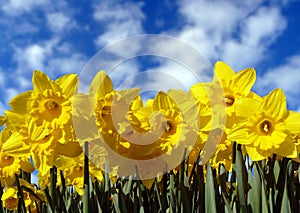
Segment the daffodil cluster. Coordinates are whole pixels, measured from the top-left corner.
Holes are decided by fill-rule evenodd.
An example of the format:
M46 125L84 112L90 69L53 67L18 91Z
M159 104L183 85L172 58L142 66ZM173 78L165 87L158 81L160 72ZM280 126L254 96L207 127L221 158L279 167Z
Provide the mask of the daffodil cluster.
M164 167L168 169L179 168L180 160L190 154L190 159L191 166L200 154L203 164L208 162L216 169L220 163L224 164L227 170L231 170L232 158L232 146L233 142L243 145L243 150L254 162L269 158L273 155L292 158L297 161L300 150L300 114L287 109L285 93L280 89L275 89L263 98L251 91L256 79L256 71L252 68L248 68L235 73L225 62L216 62L214 69L214 74L212 82L201 82L193 85L187 93L179 90L170 90L166 93L161 91L152 99L143 102L137 87L125 90L115 90L112 81L104 71L98 72L91 83L88 95L78 93L78 76L74 74L68 74L52 81L44 72L34 71L32 80L33 89L18 95L9 102L11 109L6 111L4 116L0 116L0 126L4 125L0 135L0 174L1 186L6 189L1 198L7 208L12 209L16 208L17 198L15 184L16 175L20 175L22 170L30 174L37 169L40 188L45 188L49 183L49 170L55 166L65 177L67 184L74 187L79 194L83 194L83 166L84 153L82 147L83 143L88 141L88 153L90 160L90 176L102 182L103 169L108 163L111 168L111 178L133 165L114 156L111 153L136 162L144 162L154 159L155 167ZM42 192L38 191L39 196L44 200ZM34 204L27 202L26 207Z

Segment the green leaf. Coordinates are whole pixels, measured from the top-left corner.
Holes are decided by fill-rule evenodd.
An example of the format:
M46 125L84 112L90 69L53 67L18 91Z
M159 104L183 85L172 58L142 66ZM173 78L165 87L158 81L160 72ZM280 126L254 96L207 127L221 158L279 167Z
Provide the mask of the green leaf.
M268 213L269 211L267 200L267 196L266 187L263 179L261 182L261 187L262 191L261 189L262 206L262 211L260 212L264 213Z
M84 145L84 150L85 154L84 159L84 186L83 203L83 211L84 213L88 213L90 210L89 203L90 199L90 195L89 172L89 162L88 155L89 157L88 150L88 142L85 142Z
M276 160L274 164L274 170L273 168L274 174L274 178L275 176L276 185L278 182L278 181L280 170L280 166L277 160Z
M207 164L206 180L205 189L205 212L208 213L215 213L217 212L216 205L215 190L214 183L214 179L211 166L209 165L211 164Z
M123 193L126 195L127 195L131 192L132 188L132 183L133 177L134 176L130 175L125 183L122 188Z
M252 212L260 212L261 206L261 193L262 195L261 185L262 185L257 167L257 164L254 164L253 171L253 175L251 169L248 170L248 182L250 186L250 189L248 193L248 198L247 203L251 208Z
M238 193L239 203L241 208L241 212L246 212L247 210L246 202L245 197L245 189L244 187L246 182L245 179L245 172L246 168L245 167L245 163L243 159L243 153L242 155L241 145L238 144L236 147L236 175L237 181Z

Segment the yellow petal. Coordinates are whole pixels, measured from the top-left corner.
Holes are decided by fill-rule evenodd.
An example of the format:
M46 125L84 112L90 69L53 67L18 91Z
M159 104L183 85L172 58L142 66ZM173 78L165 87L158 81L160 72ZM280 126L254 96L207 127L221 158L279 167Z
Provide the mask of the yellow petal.
M3 126L6 121L6 117L1 115L0 116L0 127Z
M33 172L34 171L34 167L33 166L29 160L21 160L20 164L21 162L21 169L26 172L29 173Z
M7 119L6 120L6 124L7 128L11 129L12 130L16 130L16 131L20 129L20 126L24 124L25 122L25 116L22 115L10 110L6 110L5 113Z
M55 166L61 170L67 169L68 168L72 168L74 166L75 162L72 158L65 157L61 156L62 157L57 158L55 162Z
M253 68L249 68L244 70L243 70L237 73L235 77L234 78L234 82L239 91L240 92L245 96L247 96L249 93L252 87L255 82L256 78L256 73L254 69Z
M127 101L125 102L130 103L134 100L139 96L139 93L140 89L138 88L130 88L132 89L124 90L120 90L116 91L116 95L113 100L116 103L121 100L122 101Z
M32 101L31 94L32 96L32 91L29 91L22 93L14 97L9 103L10 107L11 105L12 110L20 114L25 115L29 113L31 111L32 107Z
M30 154L30 147L28 146L24 146L23 143L23 139L21 135L17 132L14 132L8 139L8 140L3 143L2 147L2 151L8 155L10 155L16 157L22 157L29 156Z
M1 132L0 130L0 145L1 147L3 143L8 140L12 133L8 128L4 128L4 130L3 128Z
M269 156L265 156L264 154L259 151L258 150L258 149L254 147L246 146L246 151L247 153L253 161L260 161L267 158Z
M221 81L222 79L227 80L231 79L234 75L235 73L231 68L229 65L224 62L220 61L219 61L215 63L214 70L214 74L213 81Z
M170 97L174 100L174 102L178 103L176 104L180 103L186 98L187 94L184 92L180 90L179 90L172 89L168 91L167 94Z
M260 146L258 148L261 150L266 151L270 151L273 147L273 137L269 136L260 136L262 137L258 137L258 139L257 139Z
M246 144L244 145L250 144L252 143L247 136L248 136L248 134L246 128L246 122L241 122L243 123L240 123L234 127L233 128L229 133L227 137L230 141L235 141L240 144Z
M153 108L155 111L166 110L170 110L176 107L176 103L172 100L172 98L165 93L161 91L156 95L156 96L153 103Z
M261 107L264 110L266 110L270 112L272 116L273 117L274 117L276 121L283 119L285 119L288 115L288 113L286 105L286 97L283 91L279 88L278 88L269 93L268 95L263 98L263 103Z
M234 108L235 110L236 116L241 117L247 119L251 116L253 115L253 113L258 111L261 105L261 102L256 99L248 98L239 98L241 99L237 99L234 104Z
M136 110L142 107L143 107L143 102L141 97L139 96L137 96L133 101L131 105L131 110Z
M75 130L76 136L79 139L77 140L85 141L89 141L95 139L99 137L98 129L96 125L95 116L87 117L82 116L78 115L80 116L73 117L73 122Z
M36 168L42 176L43 176L47 175L49 171L49 170L54 166L49 164L49 156L43 155L34 155L32 156L34 163L34 164Z
M51 134L53 131L53 130L45 128L44 125L38 126L33 122L30 122L28 125L28 133L31 140L38 141L43 139L47 136Z
M17 189L14 187L10 187L6 190L5 190L1 198L2 201L4 201L12 197L17 199L18 198L17 193Z
M89 92L92 96L96 94L97 94L98 97L103 97L107 94L113 91L113 85L111 80L108 76L105 71L101 70L103 71L99 71L94 78L90 86L90 88Z
M294 144L290 138L286 138L288 139L286 140L280 144L279 148L277 148L275 152L276 152L276 154L281 156L284 157L293 158L297 158L298 154L297 152L297 148L295 144Z
M152 179L142 179L143 184L145 185L147 189L150 189L152 186L155 180L155 178L150 178Z
M34 92L41 93L48 89L53 90L59 91L59 89L50 79L46 74L40 71L36 70L35 69L32 80Z
M147 107L145 108L152 108L154 100L155 99L148 99L146 102L145 106Z
M288 111L289 113L289 115L286 120L286 127L290 133L291 132L293 134L300 134L300 113L299 113L292 111Z
M104 180L103 175L101 169L97 167L91 163L90 162L90 166L89 170L90 174L91 174L95 177L96 177L99 182L102 182Z
M78 156L83 152L82 148L79 143L75 142L70 142L65 144L57 143L56 149L57 147L57 153L68 157L74 157Z
M200 103L206 104L206 105L210 103L211 99L210 95L212 94L213 89L214 85L218 85L220 84L215 84L208 82L210 83L198 83L194 85L190 88L190 91L193 96L196 100L202 102ZM223 93L223 92L221 89L220 91Z
M62 91L62 92L66 97L71 98L77 90L78 84L78 76L75 74L68 74L63 76L62 76L56 80L55 79L55 83L56 83L61 87Z

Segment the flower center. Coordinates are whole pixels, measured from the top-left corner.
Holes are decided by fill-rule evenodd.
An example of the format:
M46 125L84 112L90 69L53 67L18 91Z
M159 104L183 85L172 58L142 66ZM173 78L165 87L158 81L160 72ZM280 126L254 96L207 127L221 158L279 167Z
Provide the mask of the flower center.
M227 107L228 106L232 106L234 102L234 100L235 100L233 96L227 95L226 97L225 95L224 101Z
M167 120L164 124L163 126L165 133L169 134L167 135L171 134L174 134L176 131L176 124L174 124L171 120Z
M165 131L167 132L171 131L172 127L171 123L167 121L165 127Z
M266 134L270 134L272 133L274 129L271 122L268 120L263 120L265 121L261 122L260 127L259 127L262 133Z
M59 104L53 100L50 100L46 102L46 108L49 110L53 110L57 108L58 108Z
M111 107L109 106L104 106L102 109L102 117L109 116L111 115Z

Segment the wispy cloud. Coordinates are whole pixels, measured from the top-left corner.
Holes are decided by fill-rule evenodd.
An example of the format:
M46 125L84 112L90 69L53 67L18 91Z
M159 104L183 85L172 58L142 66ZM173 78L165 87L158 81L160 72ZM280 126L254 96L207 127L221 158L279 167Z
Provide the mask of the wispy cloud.
M40 42L36 44L32 44L25 47L15 47L15 51L14 58L17 64L17 73L21 74L25 72L32 73L33 70L36 69L48 72L50 74L54 77L60 74L73 72L74 73L78 73L83 67L87 60L86 56L82 54L75 51L73 45L66 43L62 42L57 38L52 38L52 39Z
M269 91L279 87L282 88L287 96L287 101L288 99L289 106L295 110L300 106L299 94L300 88L300 77L299 73L300 69L300 55L294 55L286 60L286 62L277 67L270 67L270 69L266 71L266 73L258 77L257 82L255 86L256 90L262 92L265 96Z
M64 32L65 34L66 30L68 30L73 28L77 25L75 20L67 14L62 11L58 11L60 12L52 12L47 14L46 18L47 20L47 24L50 30L54 32Z
M20 15L25 12L28 12L37 7L43 5L50 3L49 1L45 0L29 0L25 1L21 0L9 0L9 1L2 5L1 8L6 14L13 15Z
M116 0L104 0L94 5L94 12L93 16L95 20L101 24L103 28L103 32L95 40L95 44L101 47L112 43L130 36L137 35L144 33L142 25L142 21L144 20L145 16L142 11L143 3L141 2L123 2Z
M180 31L175 34L196 48L211 61L215 61L221 59L231 64L237 69L255 65L264 59L266 51L270 46L283 31L286 26L286 19L283 15L279 7L275 6L265 7L266 2L260 1L254 1L250 3L234 1L194 1L184 0L180 2L180 10L181 14L186 20L186 24Z

